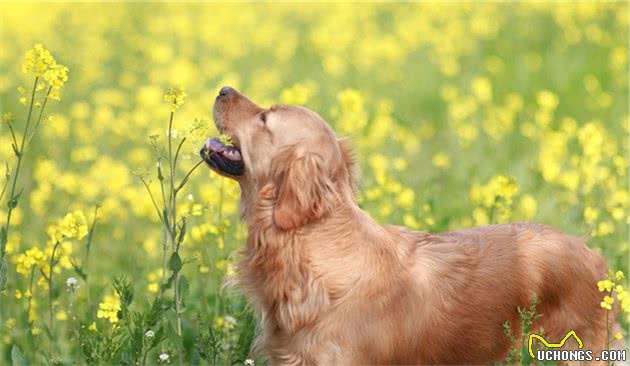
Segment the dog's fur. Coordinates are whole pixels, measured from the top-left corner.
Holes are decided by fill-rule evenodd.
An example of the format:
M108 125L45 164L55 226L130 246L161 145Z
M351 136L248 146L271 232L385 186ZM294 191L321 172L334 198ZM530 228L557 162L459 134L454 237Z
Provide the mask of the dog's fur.
M293 365L406 364L486 364L503 360L512 346L503 332L502 323L509 321L516 336L520 334L517 307L527 308L535 293L539 301L536 312L543 315L534 323L534 329L544 328L546 338L556 343L570 330L575 330L584 342L585 348L598 352L606 343L606 311L599 306L602 296L595 283L606 276L607 264L603 258L589 249L582 240L543 225L520 223L487 226L449 233L433 234L378 224L356 204L353 183L353 161L346 142L337 139L332 129L316 113L301 107L280 106L262 109L234 90L217 98L213 112L218 129L230 136L240 149L246 172L241 176L229 176L240 183L242 212L248 227L248 238L238 270L238 281L261 314L263 324L260 345L273 364ZM577 346L569 340L567 348Z

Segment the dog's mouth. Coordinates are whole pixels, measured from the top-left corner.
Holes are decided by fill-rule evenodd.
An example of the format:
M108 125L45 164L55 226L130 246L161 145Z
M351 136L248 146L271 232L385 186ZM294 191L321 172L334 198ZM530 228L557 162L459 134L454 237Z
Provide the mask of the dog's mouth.
M241 176L244 172L244 164L240 148L237 146L230 146L223 143L217 138L207 139L200 152L200 155L205 162L212 168L233 176Z

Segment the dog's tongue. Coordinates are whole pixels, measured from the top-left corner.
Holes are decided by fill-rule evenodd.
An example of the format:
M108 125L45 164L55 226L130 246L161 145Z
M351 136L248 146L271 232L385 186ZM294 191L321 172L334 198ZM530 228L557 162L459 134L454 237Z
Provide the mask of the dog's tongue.
M211 138L213 139L208 139L205 144L207 149L208 148L215 152L222 152L226 150L227 146L222 143L221 142L218 138Z
M224 157L232 161L240 161L242 160L241 156L240 151L237 147L232 146L228 146L224 144L217 138L213 138L206 141L204 145L205 148L219 154Z

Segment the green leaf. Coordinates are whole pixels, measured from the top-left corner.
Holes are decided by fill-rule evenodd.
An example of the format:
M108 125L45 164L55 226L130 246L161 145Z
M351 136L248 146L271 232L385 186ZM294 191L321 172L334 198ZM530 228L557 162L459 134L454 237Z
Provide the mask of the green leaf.
M172 274L168 279L166 283L162 283L160 286L161 286L162 291L164 291L171 288L173 281L175 277L175 274Z
M85 281L86 279L87 281L87 275L79 265L71 258L70 261L70 263L73 268L75 272L79 277Z
M9 209L13 209L18 206L17 205L20 197L22 193L22 189L20 189L20 191L8 201L8 207Z
M182 266L182 261L178 253L179 252L174 252L170 258L169 261L169 269L175 273L179 272L181 270Z
M17 345L13 345L11 352L11 354L12 366L24 366L28 365L21 351Z
M185 218L184 217L182 226L180 228L179 237L178 235L177 244L178 249L181 244L183 242L186 231L186 227L187 223Z

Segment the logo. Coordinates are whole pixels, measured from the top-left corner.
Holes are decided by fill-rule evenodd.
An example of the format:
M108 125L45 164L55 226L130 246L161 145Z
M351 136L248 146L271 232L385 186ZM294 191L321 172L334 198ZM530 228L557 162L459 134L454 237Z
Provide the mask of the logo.
M597 355L591 350L585 350L583 342L574 330L570 330L558 343L552 343L546 340L543 336L533 333L529 335L528 342L528 348L529 354L533 360L542 361L626 361L626 350L603 350ZM577 344L577 349L571 350L560 350L570 338L573 338ZM538 340L545 348L534 351L534 339Z
M578 345L578 349L582 349L584 347L582 341L579 337L574 330L570 330L561 340L559 343L549 343L545 338L540 335L533 333L529 335L528 346L528 350L530 355L533 359L537 359L533 351L533 340L537 339L547 348L555 349L563 347L568 339L572 336L577 341Z

